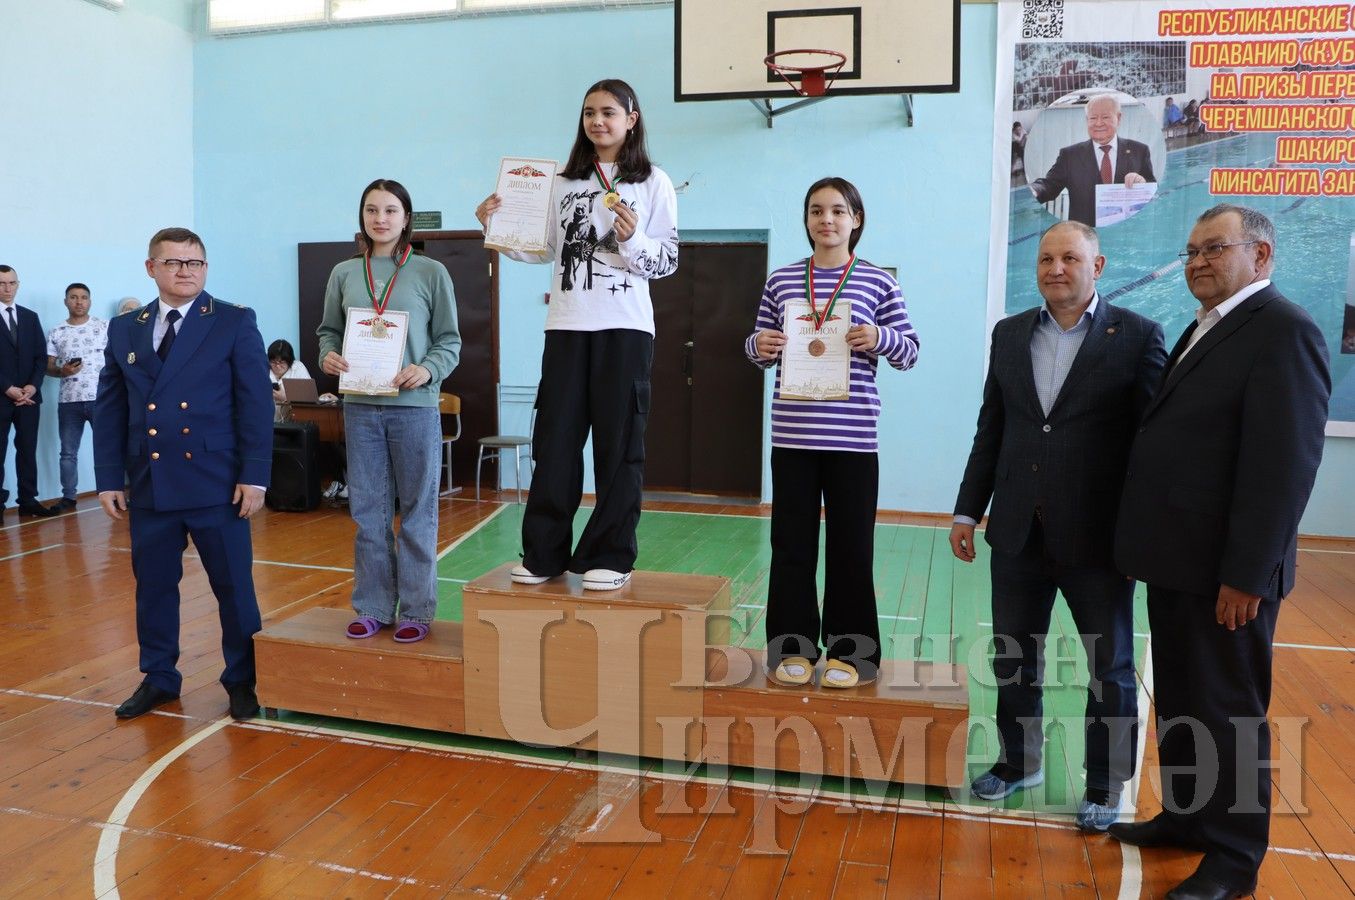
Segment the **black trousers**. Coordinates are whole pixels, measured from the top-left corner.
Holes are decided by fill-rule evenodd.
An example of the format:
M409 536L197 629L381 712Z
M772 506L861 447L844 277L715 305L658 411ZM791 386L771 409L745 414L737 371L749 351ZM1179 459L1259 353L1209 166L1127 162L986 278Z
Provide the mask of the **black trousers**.
M878 456L873 453L789 449L773 446L771 457L773 493L771 524L772 554L766 615L767 657L772 668L789 656L803 656L816 663L822 645L829 659L840 659L855 666L863 679L875 677L882 656L873 578L873 539L878 490ZM821 501L826 525L823 613L820 617L816 579Z
M1215 621L1216 598L1148 585L1148 610L1152 640L1159 761L1163 777L1164 815L1184 841L1206 849L1200 870L1218 882L1248 894L1256 886L1258 869L1267 850L1271 799L1270 736L1266 717L1272 685L1272 644L1280 603L1278 597L1263 598L1256 619L1231 632Z
M0 509L8 501L9 493L4 487L4 458L11 425L14 430L14 438L17 500L20 505L36 502L37 486L36 453L41 405L17 406L7 397L0 396Z
M636 532L642 501L645 427L649 410L653 336L637 330L615 329L595 332L547 330L533 439L534 472L523 521L524 566L533 573L552 576L567 570L580 573L599 567L627 573L633 569L637 554ZM571 551L573 520L581 501L583 482L583 449L592 429L596 505L572 555Z
M1046 556L1042 524L1033 520L1025 547L1018 554L991 552L992 616L995 649L992 666L998 687L996 719L1002 746L1002 762L1027 775L1042 767L1042 690L1044 678L1044 638L1048 634L1056 590L1063 593L1087 656L1090 676L1084 718L1086 775L1088 791L1105 791L1112 801L1135 770L1138 726L1137 694L1133 662L1133 583L1109 567L1061 565Z

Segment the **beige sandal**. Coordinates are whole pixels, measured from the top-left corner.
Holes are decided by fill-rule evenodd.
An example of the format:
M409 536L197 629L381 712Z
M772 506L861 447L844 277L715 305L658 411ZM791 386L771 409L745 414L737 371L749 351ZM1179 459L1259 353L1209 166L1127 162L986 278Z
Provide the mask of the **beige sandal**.
M852 688L862 684L870 684L874 679L861 679L857 669L848 663L835 659L830 659L826 662L825 670L821 683L822 687L841 689Z
M792 656L784 659L777 665L772 675L772 679L779 684L796 687L805 685L811 680L815 666L806 657L798 656Z

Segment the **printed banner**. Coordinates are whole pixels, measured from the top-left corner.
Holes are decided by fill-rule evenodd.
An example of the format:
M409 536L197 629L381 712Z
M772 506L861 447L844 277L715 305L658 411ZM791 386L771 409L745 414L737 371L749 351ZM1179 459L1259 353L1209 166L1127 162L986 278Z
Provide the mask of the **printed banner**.
M1305 307L1328 338L1333 384L1327 434L1355 436L1355 9L1349 4L1315 5L1273 0L1189 0L1001 0L999 7L989 322L1041 303L1034 276L1039 235L1054 222L1070 218L1097 226L1107 264L1098 286L1102 297L1160 321L1169 349L1194 317L1198 302L1188 293L1179 257L1196 216L1217 202L1252 206L1270 217L1278 230L1274 281L1285 296Z

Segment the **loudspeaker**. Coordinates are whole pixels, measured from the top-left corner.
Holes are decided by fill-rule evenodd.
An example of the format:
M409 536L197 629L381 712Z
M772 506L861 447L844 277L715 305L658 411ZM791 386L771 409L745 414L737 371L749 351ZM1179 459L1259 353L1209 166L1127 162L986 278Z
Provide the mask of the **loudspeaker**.
M317 463L318 429L314 422L274 423L273 456L271 481L264 501L270 509L282 511L308 511L318 507L321 499L320 475Z

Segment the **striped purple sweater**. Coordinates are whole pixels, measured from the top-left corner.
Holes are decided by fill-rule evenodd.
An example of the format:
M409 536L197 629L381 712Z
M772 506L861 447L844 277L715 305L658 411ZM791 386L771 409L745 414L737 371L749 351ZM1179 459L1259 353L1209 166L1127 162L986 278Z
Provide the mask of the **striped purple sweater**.
M783 448L876 452L880 403L876 385L877 358L882 357L897 370L912 368L918 356L919 341L909 318L899 286L887 272L860 259L839 297L839 304L851 301L851 324L875 324L879 329L879 343L872 353L852 352L849 399L842 401L781 400L781 373L779 361L771 413L772 445ZM757 358L755 340L758 330L784 331L785 299L802 300L804 296L805 260L772 271L765 286L754 331L744 343L748 358L763 369L775 362ZM814 268L815 302L821 310L831 296L843 269Z

